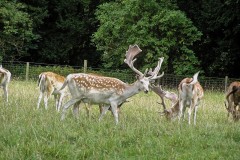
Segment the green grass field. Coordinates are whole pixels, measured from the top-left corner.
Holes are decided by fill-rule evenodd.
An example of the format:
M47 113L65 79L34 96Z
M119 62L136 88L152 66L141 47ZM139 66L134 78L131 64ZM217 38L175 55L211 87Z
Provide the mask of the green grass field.
M79 159L94 159L98 160L105 159L182 159L240 159L240 122L234 123L231 118L227 119L227 112L224 106L224 93L206 92L203 100L198 110L197 125L188 125L187 120L179 124L178 120L170 122L157 113L163 108L157 102L161 99L153 93L146 94L142 93L130 98L130 102L124 104L121 110L120 121L119 125L115 125L114 119L110 112L106 114L101 122L98 121L99 111L97 106L93 106L92 111L92 117L88 119L84 106L81 108L79 119L74 118L70 109L64 121L60 121L60 113L56 113L53 97L49 100L49 107L47 111L41 103L41 108L37 111L36 106L39 93L36 82L11 81L9 88L9 103L5 104L0 98L0 159L20 159L24 160L29 159L66 159L70 160Z

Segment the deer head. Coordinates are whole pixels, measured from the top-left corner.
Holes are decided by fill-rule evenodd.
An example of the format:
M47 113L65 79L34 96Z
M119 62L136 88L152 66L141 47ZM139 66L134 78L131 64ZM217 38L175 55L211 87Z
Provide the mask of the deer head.
M163 62L164 58L159 58L158 64L154 71L151 71L152 74L148 77L146 75L148 70L147 68L144 74L140 71L138 70L134 67L134 63L137 59L136 58L134 59L135 56L139 54L139 53L143 51L137 46L139 45L130 45L128 51L126 51L126 59L124 61L138 76L138 80L142 85L142 86L141 90L145 90L143 91L148 92L149 90L149 82L153 80L161 78L164 74L164 72L160 75L158 77L158 72L160 71L162 62Z

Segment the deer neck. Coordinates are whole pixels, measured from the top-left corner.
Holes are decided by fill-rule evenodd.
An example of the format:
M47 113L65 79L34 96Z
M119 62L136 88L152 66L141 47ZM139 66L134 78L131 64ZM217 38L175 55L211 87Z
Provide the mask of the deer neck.
M141 91L139 85L140 82L137 81L131 84L126 84L126 87L123 93L123 96L127 98L128 98L135 95L136 94L137 94Z

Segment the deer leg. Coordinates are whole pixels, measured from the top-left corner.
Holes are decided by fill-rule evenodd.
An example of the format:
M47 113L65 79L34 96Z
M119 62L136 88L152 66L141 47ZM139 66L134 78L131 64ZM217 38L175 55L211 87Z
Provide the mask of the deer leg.
M196 125L196 121L197 113L198 105L196 105L194 109L194 125Z
M56 108L58 112L60 111L63 99L63 98L65 95L64 94L60 94L58 100L57 108Z
M185 119L185 115L186 107L184 105L183 103L182 116L183 121Z
M118 106L117 108L118 118L120 114L121 113L120 108L120 106ZM112 109L111 111L111 112L114 117L114 112L113 114ZM109 108L110 110L111 108L112 107Z
M42 92L40 92L40 94L38 98L37 109L39 109L40 103L42 99L44 93Z
M77 101L74 105L73 110L73 114L77 119L79 116L79 107L81 106L79 106L81 102L80 100L78 103Z
M228 105L227 112L228 110L228 119L230 116L230 114L233 115L232 108L233 104L234 106L233 102L229 102Z
M8 102L8 89L6 84L4 87L3 85L4 94L6 102Z
M100 115L102 113L104 105L100 104L99 105L99 109Z
M196 101L198 100L194 99L191 101L190 100L190 105L188 111L188 122L190 126L191 122L191 116L193 109L195 112L195 105L197 104ZM194 112L194 116L195 118L195 114Z
M183 113L184 101L185 100L180 100L179 103L180 101L179 106L179 116L178 114L179 123L181 121ZM185 109L184 108L184 110L185 110Z
M119 107L115 104L111 104L111 110L114 116L116 125L118 124L118 116L117 107Z
M48 100L52 94L53 92L54 91L49 91L49 93L48 91L44 97L44 99L45 109L48 109Z
M92 117L91 116L91 104L89 103L85 103L85 106L87 113L88 118Z
M106 105L105 107L105 104L102 108L102 111L99 118L99 121L101 121L102 117L105 115L108 110L110 106L111 105Z
M49 108L48 107L48 96L46 95L44 95L44 101L45 109Z
M191 118L192 108L190 105L190 108L188 110L188 123L190 126L191 122Z
M80 101L82 100L78 98L74 98L70 100L65 104L64 105L62 111L61 121L62 120L66 119L65 118L65 115L68 108L72 105L79 101Z
M58 95L54 94L54 97L56 110L58 110L58 107L59 99Z

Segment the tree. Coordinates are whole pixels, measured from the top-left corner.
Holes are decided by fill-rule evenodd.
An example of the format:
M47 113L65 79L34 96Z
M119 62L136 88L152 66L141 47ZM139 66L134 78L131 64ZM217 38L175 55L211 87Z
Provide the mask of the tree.
M49 1L48 6L48 12L49 16L44 19L44 25L41 26L39 30L41 31L42 39L37 52L38 61L52 63L56 63L76 65L81 65L84 59L88 59L91 66L95 66L99 65L100 57L99 59L99 54L91 41L91 36L93 32L95 32L97 24L94 13L96 8L101 1L99 0L71 0L67 1L63 0L55 0L53 1Z
M240 8L239 1L231 0L224 0L226 1L218 0L213 0L209 1L205 0L200 1L186 0L178 0L178 5L182 10L186 12L187 16L192 19L193 22L203 34L201 41L195 44L193 49L196 53L197 57L202 61L202 66L207 76L222 76L228 75L234 77L239 77L240 73L238 70L240 67L240 63L238 62L240 57L240 48L239 44L240 40L240 24L239 26L240 18Z
M139 60L137 65L147 67L154 67L158 57L165 56L165 61L164 70L170 73L183 74L191 74L197 70L199 70L199 62L191 48L192 43L200 39L201 33L193 25L190 19L187 18L184 13L178 10L177 6L169 1L144 0L140 1L136 0L123 0L121 1L111 2L100 5L96 13L97 18L100 23L98 30L94 33L92 41L96 44L97 49L104 52L103 56L104 66L107 68L117 68L122 67L124 56L129 44L138 44L145 54L145 55L139 57Z
M31 42L39 37L38 35L33 33L32 21L28 13L25 11L26 7L24 4L18 2L12 1L1 1L0 4L0 31L1 29L0 36L0 51L1 55L0 59L9 60L16 60L20 59L20 58L28 55L28 50L32 47L33 47Z

